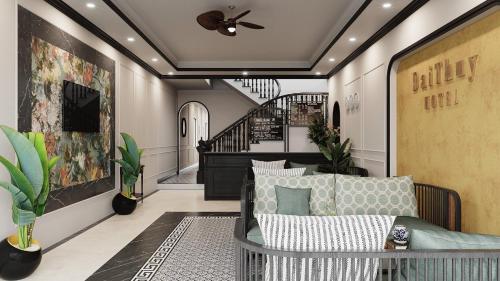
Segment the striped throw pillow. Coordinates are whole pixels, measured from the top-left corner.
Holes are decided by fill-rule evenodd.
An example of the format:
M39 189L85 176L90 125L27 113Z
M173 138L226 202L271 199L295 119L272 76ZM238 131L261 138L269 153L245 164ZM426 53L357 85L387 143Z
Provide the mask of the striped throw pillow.
M254 175L258 175L277 176L301 176L305 173L306 169L307 168L302 168L282 169L267 169L263 168L253 167L252 170L253 168Z
M331 252L382 251L388 234L395 219L394 216L369 215L358 216L297 216L270 214L261 214L256 216L266 246L275 249L289 251L308 251ZM268 261L266 265L265 280L287 280L291 281L320 280L359 280L370 281L375 280L378 271L379 259L371 259L357 258L345 260L329 258L313 259L281 258L268 256Z
M253 167L268 169L284 169L285 164L286 160L270 161L266 161L252 160Z

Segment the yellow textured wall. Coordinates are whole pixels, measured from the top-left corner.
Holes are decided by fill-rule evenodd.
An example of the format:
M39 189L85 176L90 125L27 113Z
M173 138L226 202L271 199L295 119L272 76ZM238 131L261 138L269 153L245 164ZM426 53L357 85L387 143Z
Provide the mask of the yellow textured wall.
M500 10L460 30L404 59L400 64L397 76L397 169L398 175L413 175L416 182L445 186L458 191L462 200L462 223L463 231L500 235ZM435 64L440 62L443 64L441 83L437 84L437 72ZM451 67L448 73L452 80L445 81L444 68L445 60L449 60ZM432 68L432 86L429 82L429 68ZM414 72L418 77L418 90L414 82ZM425 104L425 97L429 97L428 110ZM422 88L422 75L426 76L423 81L426 88ZM460 69L460 60L464 60L462 71ZM475 66L475 76L470 66ZM435 95L434 106L432 101L432 95Z

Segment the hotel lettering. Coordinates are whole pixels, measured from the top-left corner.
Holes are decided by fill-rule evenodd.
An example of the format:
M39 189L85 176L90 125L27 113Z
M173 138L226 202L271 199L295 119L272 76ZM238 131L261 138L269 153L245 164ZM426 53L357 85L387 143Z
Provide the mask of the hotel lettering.
M413 93L416 94L420 93L424 94L424 106L425 110L437 109L454 106L459 104L459 95L458 90L454 87L454 83L461 81L467 81L470 83L474 82L479 55L474 55L466 58L455 61L447 59L428 66L427 69L420 72L413 72L412 77ZM434 88L439 90L437 93L426 93Z

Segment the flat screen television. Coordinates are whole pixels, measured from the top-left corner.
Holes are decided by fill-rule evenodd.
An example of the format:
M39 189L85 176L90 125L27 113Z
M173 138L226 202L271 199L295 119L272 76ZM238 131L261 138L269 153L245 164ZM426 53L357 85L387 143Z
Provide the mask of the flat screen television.
M68 81L64 80L62 93L63 99L63 131L89 132L100 132L100 95L99 91Z

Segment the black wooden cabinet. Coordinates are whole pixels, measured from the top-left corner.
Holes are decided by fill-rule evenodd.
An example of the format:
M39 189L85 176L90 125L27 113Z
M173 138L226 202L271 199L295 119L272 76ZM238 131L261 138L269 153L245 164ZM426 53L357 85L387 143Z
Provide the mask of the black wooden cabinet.
M254 153L250 152L232 153L208 152L204 154L204 168L205 200L239 200L244 177L252 166L251 160L272 161L287 159L285 167L289 168L289 162L293 162L307 164L328 164L327 159L320 153L286 153L282 152L274 153Z

